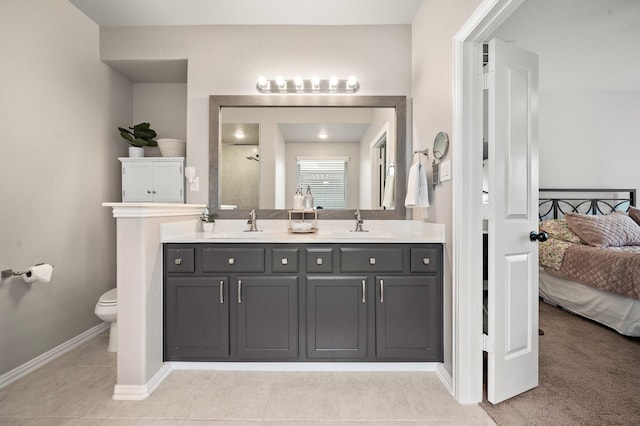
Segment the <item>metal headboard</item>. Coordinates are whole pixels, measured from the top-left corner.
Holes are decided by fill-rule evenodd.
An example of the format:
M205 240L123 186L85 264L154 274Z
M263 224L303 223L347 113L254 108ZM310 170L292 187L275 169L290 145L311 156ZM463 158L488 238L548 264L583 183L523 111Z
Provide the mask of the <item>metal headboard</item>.
M558 219L563 218L565 213L580 213L592 215L603 215L618 211L627 212L630 206L635 206L636 194L636 189L550 189L547 188L539 190L539 220Z

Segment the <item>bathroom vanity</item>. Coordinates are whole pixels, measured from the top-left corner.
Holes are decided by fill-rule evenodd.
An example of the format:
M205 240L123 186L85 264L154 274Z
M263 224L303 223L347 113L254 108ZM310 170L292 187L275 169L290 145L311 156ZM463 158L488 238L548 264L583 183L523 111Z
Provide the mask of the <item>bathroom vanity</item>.
M367 234L331 233L302 236L285 233L261 233L248 240L246 234L219 232L206 238L191 237L189 242L166 242L163 247L164 271L164 361L344 361L374 362L379 361L442 362L442 243L401 242L416 239L409 234Z

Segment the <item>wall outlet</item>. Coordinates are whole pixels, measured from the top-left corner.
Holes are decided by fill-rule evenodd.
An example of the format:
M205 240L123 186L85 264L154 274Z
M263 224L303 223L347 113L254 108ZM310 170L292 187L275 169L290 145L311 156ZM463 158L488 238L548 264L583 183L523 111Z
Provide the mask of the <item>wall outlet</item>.
M451 180L451 160L445 160L447 161L442 161L440 165L440 181L446 181Z

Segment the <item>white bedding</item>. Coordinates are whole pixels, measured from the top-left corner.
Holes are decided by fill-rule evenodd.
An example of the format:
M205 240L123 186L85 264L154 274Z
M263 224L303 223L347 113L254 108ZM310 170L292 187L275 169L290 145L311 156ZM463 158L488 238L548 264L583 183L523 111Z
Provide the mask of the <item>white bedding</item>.
M623 335L632 336L640 336L640 300L626 297L608 292L573 281L561 278L550 274L540 268L539 275L539 295L548 303L560 306L567 310L603 324L614 329Z

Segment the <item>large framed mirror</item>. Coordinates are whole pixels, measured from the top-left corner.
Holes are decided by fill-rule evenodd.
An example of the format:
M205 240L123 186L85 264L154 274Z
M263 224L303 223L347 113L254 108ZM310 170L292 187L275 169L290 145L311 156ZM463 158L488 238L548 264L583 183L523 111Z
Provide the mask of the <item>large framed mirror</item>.
M297 186L311 187L321 219L352 219L356 208L361 211L365 219L406 219L404 200L406 194L407 134L406 97L401 96L288 95L210 96L209 195L209 206L216 211L221 219L246 219L250 210L255 209L259 219L287 219ZM323 170L322 174L308 171L317 167L328 167L330 171Z

